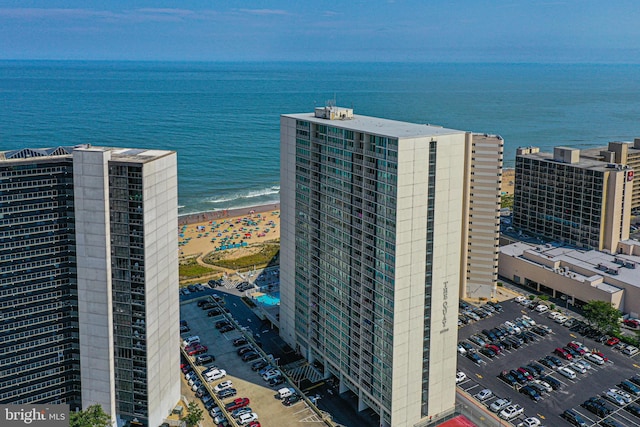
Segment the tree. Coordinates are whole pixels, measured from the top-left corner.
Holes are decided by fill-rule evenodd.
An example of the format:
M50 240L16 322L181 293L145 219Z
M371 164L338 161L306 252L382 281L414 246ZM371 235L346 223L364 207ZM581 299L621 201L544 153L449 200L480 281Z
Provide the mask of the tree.
M614 308L612 304L603 301L593 300L583 306L583 310L585 314L585 318L589 321L589 323L598 327L603 332L611 334L620 334L620 318L622 315L618 309Z
M70 415L70 427L112 427L112 418L105 412L100 404L95 404L85 408L87 409L74 412L72 411Z
M187 415L181 419L185 421L188 427L192 427L196 426L199 422L203 420L203 410L199 407L197 403L193 402L189 402L187 409Z

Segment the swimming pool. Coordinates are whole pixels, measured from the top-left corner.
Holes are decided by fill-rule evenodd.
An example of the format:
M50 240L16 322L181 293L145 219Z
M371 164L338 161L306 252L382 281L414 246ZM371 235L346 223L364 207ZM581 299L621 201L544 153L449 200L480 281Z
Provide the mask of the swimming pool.
M275 292L271 294L265 294L254 298L256 300L264 305L275 306L280 304L280 297L279 292Z

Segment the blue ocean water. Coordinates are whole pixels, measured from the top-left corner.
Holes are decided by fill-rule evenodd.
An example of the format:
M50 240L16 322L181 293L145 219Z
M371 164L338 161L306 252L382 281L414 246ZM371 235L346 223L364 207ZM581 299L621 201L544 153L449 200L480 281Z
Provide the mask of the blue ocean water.
M505 137L505 163L512 166L516 147L534 145L548 149L559 144L580 147L599 146L615 140L631 140L640 135L640 65L510 64L322 63L204 63L0 61L0 150L88 143L95 145L169 149L178 151L180 214L274 203L279 199L279 114L311 111L334 97L340 106L353 107L355 113L485 133L496 133Z

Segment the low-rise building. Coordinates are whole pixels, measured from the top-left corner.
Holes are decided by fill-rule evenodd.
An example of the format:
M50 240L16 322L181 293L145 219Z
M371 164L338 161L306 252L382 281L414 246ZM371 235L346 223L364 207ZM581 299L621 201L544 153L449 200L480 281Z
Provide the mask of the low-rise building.
M499 266L500 276L538 292L542 292L556 298L562 298L577 305L582 305L592 300L599 300L609 302L622 311L636 317L640 314L640 242L631 240L619 243L616 254L611 254L594 250L587 250L555 244L533 245L521 242L500 247Z

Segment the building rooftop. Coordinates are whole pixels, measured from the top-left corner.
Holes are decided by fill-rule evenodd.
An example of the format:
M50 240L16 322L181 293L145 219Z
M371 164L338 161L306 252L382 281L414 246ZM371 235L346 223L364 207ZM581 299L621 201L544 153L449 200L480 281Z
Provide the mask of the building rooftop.
M35 158L42 158L64 156L71 156L74 150L107 151L112 151L112 160L127 161L142 163L171 154L174 151L121 148L92 146L89 144L81 144L73 146L63 146L47 148L26 148L0 152L0 161L5 162L31 160Z
M537 159L543 161L547 161L551 163L557 163L565 165L568 167L573 167L583 169L601 171L609 171L613 168L608 167L608 163L589 157L585 157L581 152L579 162L575 163L565 163L554 159L554 153L544 152L539 152L535 153L521 154L519 156Z
M283 114L282 116L345 129L371 134L401 139L406 138L424 137L465 133L465 131L450 129L435 125L427 124L418 124L354 114L350 118L338 119L333 120L317 117L315 112L291 114Z
M560 243L555 243L540 245L534 245L521 242L499 247L501 253L508 256L519 257L529 262L538 264L542 267L549 268L541 263L535 261L535 257L541 257L546 261L554 262L560 261L560 275L563 267L568 267L567 273L575 280L593 282L597 277L602 277L604 281L594 286L611 293L620 291L619 287L615 286L614 282L623 282L633 286L640 287L640 256L621 254L612 255L607 253L594 250L585 250L564 246ZM590 274L580 274L574 270L578 268ZM528 251L532 256L524 257Z

